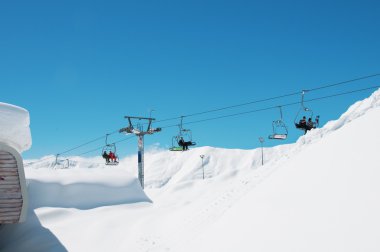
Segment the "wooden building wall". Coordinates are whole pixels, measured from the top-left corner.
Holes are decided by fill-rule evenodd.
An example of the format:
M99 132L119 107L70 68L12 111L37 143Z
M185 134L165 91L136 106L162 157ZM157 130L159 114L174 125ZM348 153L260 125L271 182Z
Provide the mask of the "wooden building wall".
M13 149L1 143L0 148L0 224L4 224L17 223L25 220L26 214L26 209L27 205L26 202L27 198L26 189L26 183L23 168L22 160L19 154Z

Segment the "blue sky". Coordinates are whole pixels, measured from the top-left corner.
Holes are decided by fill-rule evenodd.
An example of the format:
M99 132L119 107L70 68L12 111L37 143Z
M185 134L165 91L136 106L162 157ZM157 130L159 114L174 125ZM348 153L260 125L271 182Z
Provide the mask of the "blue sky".
M152 116L159 120L257 100L313 88L380 72L379 62L380 50L379 16L380 2L374 1L203 1L12 1L0 3L0 69L1 101L23 107L30 111L33 147L23 154L24 158L36 158L49 154L56 154L126 126L124 115L147 116L153 108ZM193 140L202 146L249 149L259 147L258 136L268 137L272 129L271 122L280 116L277 109L240 116L192 124ZM321 118L322 123L336 118L353 103L370 95L373 90L324 100L308 104ZM202 116L184 118L187 122L273 106L301 100L299 95L285 99L206 114ZM380 84L380 78L376 77L328 89L310 92L305 99L314 98ZM289 128L289 138L286 142L265 141L266 146L294 142L302 133L294 129L293 122L299 106L290 106L283 109L284 119ZM162 147L171 146L171 137L178 132L174 126L145 139L147 146L157 143ZM120 157L136 152L136 138L117 145ZM101 140L66 154L76 155L104 145ZM120 134L112 134L109 143L126 138ZM179 119L155 125L162 126L177 124ZM87 155L98 155L97 150Z

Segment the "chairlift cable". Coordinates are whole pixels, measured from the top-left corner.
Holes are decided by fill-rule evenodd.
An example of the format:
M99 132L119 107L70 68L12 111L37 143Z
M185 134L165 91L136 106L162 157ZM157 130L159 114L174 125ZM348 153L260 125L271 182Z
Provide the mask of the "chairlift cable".
M323 86L310 89L306 90L309 91L314 91L322 89L329 88L335 86L337 86L354 82L361 80L362 80L375 77L378 76L380 76L380 73L376 73L371 75L360 77L353 79L340 82L326 85Z
M295 92L287 94L276 96L268 98L244 103L215 109L199 112L178 117L174 117L156 121L155 123L168 121L181 118L194 116L214 112L220 111L232 108L239 107L256 103L278 99L296 95L299 95L299 92ZM341 82L326 85L306 90L309 91L313 91L351 83L357 81L375 77L380 76L380 72L376 74L370 75L348 80ZM186 124L190 124L219 119L229 117L235 116L262 111L266 110L273 109L273 107L269 107L269 108L250 111L228 115L211 118L192 122L184 123ZM352 91L342 93L313 99L307 101L307 102L339 96L371 89L380 87L378 86L370 87ZM94 139L64 151L58 154L64 154L80 148L89 144L97 141L105 137L103 136ZM174 125L170 125L161 128L168 128L178 126L178 124ZM111 135L119 132L119 130L116 130L108 134ZM298 102L296 103L286 104L282 106L288 106L300 103ZM43 160L49 159L54 157L48 157Z
M99 141L99 140L104 138L104 134L103 136L99 137L82 144L72 148L64 151L60 153L57 153L61 155L62 154L67 153L80 148L94 142ZM118 130L107 134L107 135L111 135L119 132L118 131Z
M278 99L292 96L299 95L299 91L291 93L277 96L276 96L258 100L253 101L234 105L219 108L208 110L202 112L198 112L186 115L169 118L156 121L155 123L168 121L178 119L184 117L190 117L209 113L216 112L228 109L233 108L244 106L252 104L264 102ZM352 79L336 83L325 85L319 87L308 89L302 90L302 92L310 92L318 90L332 87L346 84L354 82L361 80L372 78L378 76L380 76L380 73L376 73L378 74L374 74L357 78Z
M78 155L79 156L80 156L93 152L101 150L104 147L102 146L103 147L98 147L94 149L84 152ZM126 141L134 137L134 136L127 138L116 141L110 144L114 144Z
M231 117L243 115L258 112L274 109L280 107L278 106L285 107L300 104L299 100L298 102L294 102L280 105L263 108L259 109L253 110L237 113L226 115L209 118L204 119L185 123L186 125L199 123L214 120ZM321 97L319 97L307 100L304 100L304 102L309 102L321 100L339 96L350 94L354 93L368 90L378 88L380 87L380 85L376 85L378 86L373 86L365 88L335 94ZM162 129L166 128L170 128L178 125L169 125L161 127Z
M253 101L240 104L223 107L209 110L201 112L194 113L186 115L169 118L156 121L155 122L155 123L168 121L182 118L187 117L195 116L209 113L216 112L232 108L234 108L248 105L273 100L288 97L296 95L299 95L299 91L283 95L276 96L258 100ZM303 91L314 91L327 88L346 84L361 80L372 78L378 76L380 76L380 73L369 75L344 81L336 83L326 85L310 89ZM103 138L105 136L101 136L101 137L96 138L85 143L64 151L58 154L63 154L80 148L89 144L97 141ZM119 132L119 130L116 130L108 134L111 135ZM170 125L172 126L167 126L166 128L170 127L179 126L177 125Z

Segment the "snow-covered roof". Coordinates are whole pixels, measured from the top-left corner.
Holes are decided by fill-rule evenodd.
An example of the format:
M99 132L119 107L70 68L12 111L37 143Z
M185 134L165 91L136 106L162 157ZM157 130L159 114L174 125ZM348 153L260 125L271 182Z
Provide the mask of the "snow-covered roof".
M30 129L30 120L29 113L26 109L10 104L0 102L0 141L16 149L20 153L27 150L31 147L32 141Z

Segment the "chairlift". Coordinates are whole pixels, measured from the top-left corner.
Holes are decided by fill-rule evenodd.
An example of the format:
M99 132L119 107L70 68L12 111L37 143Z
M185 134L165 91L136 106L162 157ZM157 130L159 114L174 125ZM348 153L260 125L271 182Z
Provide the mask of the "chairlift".
M70 163L69 159L58 159L55 165L55 169L59 168L60 169L68 169L70 165Z
M282 114L282 110L281 106L279 106L280 112L280 118L281 119L275 120L272 122L272 126L273 134L268 136L269 139L276 140L283 140L287 139L288 131L288 130L285 123L284 123Z
M117 155L117 151L115 143L108 143L107 139L109 134L106 134L105 145L102 149L101 155L106 161L105 165L117 165L119 164L119 160ZM113 153L114 157L113 156L109 157L110 153Z
M179 139L179 135L175 136L173 136L172 139L172 147L169 148L170 151L182 151L184 150L182 145L181 147L178 142L179 142L180 138Z
M70 166L70 160L68 159L59 158L60 153L56 155L56 160L54 164L54 169L60 168L61 169L68 169Z
M301 97L301 105L299 110L298 111L294 120L294 123L296 128L306 132L306 131L317 127L319 123L319 115L315 117L315 122L313 122L313 111L309 108L304 105L304 96L307 91L308 90L302 90ZM303 112L307 114L302 115L305 120L305 123L303 124L300 123L302 119L300 114L302 110ZM312 125L308 125L306 119L307 121L309 117L310 118L312 122Z
M192 133L190 129L185 129L182 127L183 123L183 116L181 116L181 120L179 126L179 131L178 135L172 137L172 147L168 149L171 151L183 151L188 150L188 146L192 146L196 145L196 143L192 141Z

